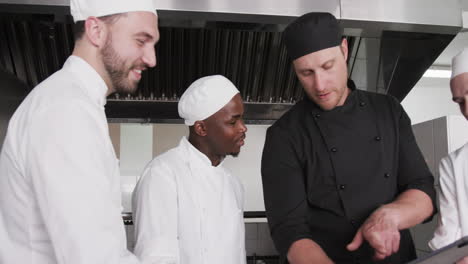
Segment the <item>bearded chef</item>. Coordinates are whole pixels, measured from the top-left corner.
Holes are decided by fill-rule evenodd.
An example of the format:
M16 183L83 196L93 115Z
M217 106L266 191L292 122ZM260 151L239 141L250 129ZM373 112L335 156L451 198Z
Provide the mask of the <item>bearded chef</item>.
M75 46L72 54L65 62L62 68L33 89L11 118L0 158L0 263L42 264L65 263L69 264L138 263L137 258L126 249L126 239L121 213L121 200L118 162L110 140L104 106L108 95L115 92L130 93L135 91L143 70L156 65L154 46L158 40L157 15L152 0L71 0L70 6L75 25Z

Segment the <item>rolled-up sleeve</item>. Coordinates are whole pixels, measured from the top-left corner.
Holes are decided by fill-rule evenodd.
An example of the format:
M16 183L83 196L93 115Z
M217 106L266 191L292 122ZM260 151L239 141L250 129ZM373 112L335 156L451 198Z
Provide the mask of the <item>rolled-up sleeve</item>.
M177 189L174 174L169 168L157 160L153 160L145 170L134 191L132 200L136 243L134 251L142 263L149 264L178 264L180 260L179 254L178 233L178 222Z
M434 186L434 178L428 167L426 162L418 146L412 130L410 119L400 104L399 106L400 110L399 121L399 130L398 175L398 187L400 193L410 189L417 189L427 194L432 201L433 209L432 215L424 222L430 221L435 213L437 212L436 203L436 194Z
M455 241L461 237L461 233L458 209L459 205L458 201L456 197L455 178L453 169L453 165L450 159L447 157L440 162L440 186L441 190L439 199L440 205L440 211L438 225L435 231L433 239L429 243L429 247L434 250L445 246Z
M307 222L308 207L307 203L305 182L302 167L296 151L288 133L280 127L270 127L267 132L262 158L261 168L265 207L268 220L273 240L277 249L282 256L286 256L291 244L296 241L305 238L313 239L311 237L310 227Z

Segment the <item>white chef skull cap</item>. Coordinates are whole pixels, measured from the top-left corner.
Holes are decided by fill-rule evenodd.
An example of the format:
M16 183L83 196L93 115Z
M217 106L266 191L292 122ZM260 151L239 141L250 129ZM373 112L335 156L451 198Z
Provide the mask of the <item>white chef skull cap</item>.
M453 56L452 63L452 74L451 79L452 79L458 75L464 73L468 72L468 48L465 48L454 57Z
M73 17L74 22L85 20L89 17L100 17L104 16L137 11L145 11L153 13L157 15L156 9L153 0L70 0L70 6L71 14Z
M197 121L202 121L214 114L225 106L235 95L239 93L239 91L232 82L225 77L220 75L214 75L212 76L202 77L191 84L183 94L180 99L178 105L178 115L184 119L186 125L191 126Z

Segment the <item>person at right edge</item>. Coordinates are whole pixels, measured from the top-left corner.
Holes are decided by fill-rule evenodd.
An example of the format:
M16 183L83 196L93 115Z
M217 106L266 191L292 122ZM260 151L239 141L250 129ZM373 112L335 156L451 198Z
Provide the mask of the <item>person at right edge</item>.
M432 239L429 243L429 247L434 250L439 249L448 245L463 237L468 236L468 142L466 144L442 159L439 166L440 182L440 188L439 203L440 211L437 228ZM452 59L452 74L450 84L452 95L452 100L459 105L462 114L468 121L468 48L466 48ZM458 264L468 264L468 255L456 262Z
M284 40L298 78L304 88L306 96L268 129L262 159L262 177L266 212L273 240L283 262L295 264L308 263L405 263L416 258L415 248L408 228L431 219L436 210L435 201L434 179L416 143L409 118L397 100L391 96L357 90L353 82L348 79L346 62L348 55L347 39L342 38L342 31L335 17L328 13L308 13L295 20L284 30Z

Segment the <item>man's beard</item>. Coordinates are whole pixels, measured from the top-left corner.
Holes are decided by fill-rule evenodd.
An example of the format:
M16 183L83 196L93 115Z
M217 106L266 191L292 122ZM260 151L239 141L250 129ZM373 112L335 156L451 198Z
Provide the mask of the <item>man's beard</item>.
M124 94L127 93L131 93L135 92L138 86L138 81L132 81L128 78L131 68L127 68L125 61L120 57L114 48L112 44L112 37L113 36L109 35L101 53L103 61L104 67L108 74L114 90L115 92Z

